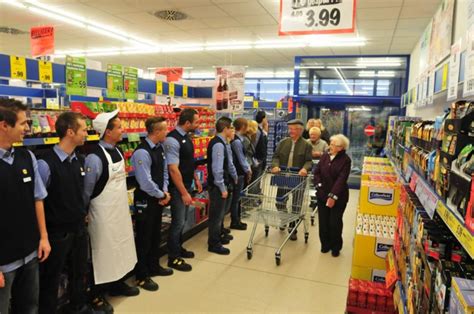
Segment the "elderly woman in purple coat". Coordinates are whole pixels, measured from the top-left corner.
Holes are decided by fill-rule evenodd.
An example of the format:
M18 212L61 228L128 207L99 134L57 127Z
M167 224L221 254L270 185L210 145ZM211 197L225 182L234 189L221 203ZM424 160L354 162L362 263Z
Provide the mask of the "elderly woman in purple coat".
M349 147L349 139L340 133L330 138L329 152L323 154L314 172L314 181L317 191L318 207L319 229L319 233L321 244L321 252L326 253L332 250L332 256L338 257L343 244L342 236L343 224L343 216L349 197L349 190L347 182L351 168L351 159L346 153Z

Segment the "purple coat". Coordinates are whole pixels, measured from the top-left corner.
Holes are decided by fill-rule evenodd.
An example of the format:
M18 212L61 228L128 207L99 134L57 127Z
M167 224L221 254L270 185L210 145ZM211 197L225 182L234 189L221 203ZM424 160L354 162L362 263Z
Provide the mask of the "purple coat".
M329 153L326 153L322 155L318 164L314 172L314 183L316 187L318 199L323 200L325 203L330 193L338 197L336 204L347 204L349 197L349 190L347 182L351 168L351 160L344 150L337 154L335 158L331 161Z

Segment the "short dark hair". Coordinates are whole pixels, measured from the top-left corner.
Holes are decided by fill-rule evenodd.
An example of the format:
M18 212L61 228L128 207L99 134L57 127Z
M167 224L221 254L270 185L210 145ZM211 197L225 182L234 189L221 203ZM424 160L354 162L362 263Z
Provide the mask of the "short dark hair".
M216 131L219 133L223 132L225 128L230 128L232 124L232 120L230 118L226 117L222 117L218 119L216 123Z
M78 120L86 120L85 116L78 112L65 112L61 114L60 114L55 124L56 131L60 139L64 138L66 135L68 129L72 129L75 132L77 132L80 126L78 122Z
M178 121L178 125L183 125L187 122L190 121L188 122L192 123L194 119L194 116L198 114L198 113L195 109L191 108L184 108L180 113L179 119Z
M8 126L14 127L17 121L17 116L18 112L25 111L27 111L28 107L21 102L13 99L9 99L3 98L4 99L0 99L0 122L5 121Z
M239 131L243 128L248 126L248 120L245 118L241 117L233 121L233 125L236 130Z
M114 121L119 118L118 113L117 115L110 119L106 127L106 130L105 129L104 134L105 136L105 131L107 130L113 130L114 128Z
M261 122L262 124L263 119L266 118L266 114L265 111L261 110L257 112L256 117L256 122L260 124Z
M152 118L148 118L145 123L146 129L148 133L149 134L153 133L156 125L157 124L167 121L166 120L164 117L150 117Z

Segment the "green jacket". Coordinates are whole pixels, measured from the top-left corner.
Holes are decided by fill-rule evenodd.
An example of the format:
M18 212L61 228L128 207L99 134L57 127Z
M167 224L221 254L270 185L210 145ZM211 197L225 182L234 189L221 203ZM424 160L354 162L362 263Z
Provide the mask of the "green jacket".
M293 155L293 163L292 167L300 169L305 168L309 173L312 168L312 145L307 142L303 137L300 137L295 144ZM288 164L289 155L291 150L292 144L292 139L288 137L284 139L279 143L273 156L272 163L272 167L286 167Z

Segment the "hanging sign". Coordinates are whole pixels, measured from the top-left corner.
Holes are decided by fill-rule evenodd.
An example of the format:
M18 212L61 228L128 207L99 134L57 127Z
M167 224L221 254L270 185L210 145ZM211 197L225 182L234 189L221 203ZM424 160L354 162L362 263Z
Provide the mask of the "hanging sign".
M30 29L30 33L31 55L34 57L41 56L50 55L54 54L54 26L42 26L40 27L33 27Z
M175 87L174 83L170 82L169 85L169 96L175 96Z
M53 78L52 63L47 61L38 61L39 79L40 82L45 83L51 83L53 82Z
M181 79L183 75L183 68L181 67L171 67L169 68L162 68L156 69L155 74L164 75L167 77L167 81L170 82L175 82Z
M459 77L460 67L460 61L461 47L462 41L460 40L454 44L451 49L451 53L449 65L449 74L448 87L447 100L453 100L457 98L458 90Z
M83 57L78 57L66 56L66 95L74 95L87 96L87 78L86 59Z
M123 97L124 84L123 71L123 66L121 65L109 64L107 67L107 97L112 98L117 98L122 99Z
M242 113L244 109L245 81L245 66L224 66L222 67L216 67L216 77L214 90L216 97L216 110L220 112L237 113Z
M163 95L163 82L161 81L156 81L156 94L159 95Z
M24 57L10 56L10 66L11 70L10 77L13 79L18 79L25 80L27 79L26 70L26 60Z
M311 1L305 0L280 0L280 12L279 35L296 35L319 34L353 33L355 29L356 0L316 0Z
M472 25L468 32L467 39L468 37L465 61L465 74L463 92L463 97L468 97L474 95L474 25Z
M138 69L129 67L125 67L124 72L124 86L125 98L128 99L132 99L134 100L138 98Z

